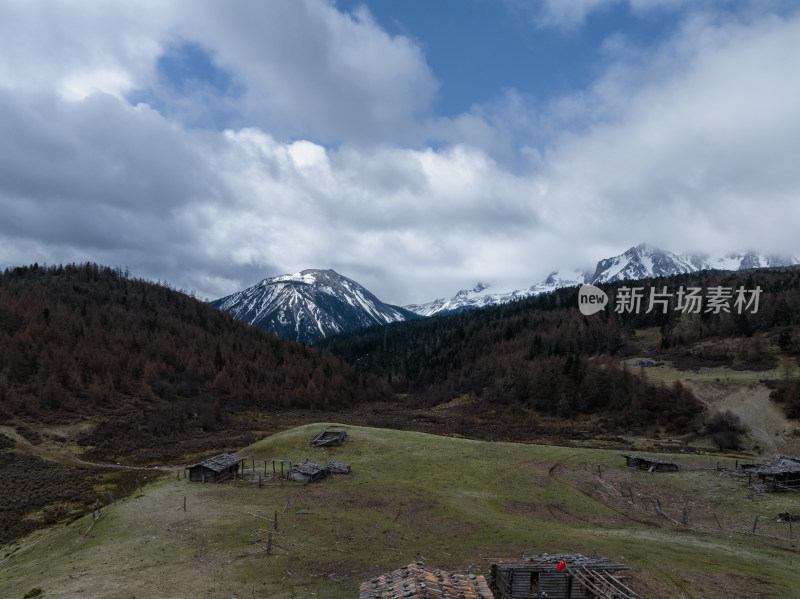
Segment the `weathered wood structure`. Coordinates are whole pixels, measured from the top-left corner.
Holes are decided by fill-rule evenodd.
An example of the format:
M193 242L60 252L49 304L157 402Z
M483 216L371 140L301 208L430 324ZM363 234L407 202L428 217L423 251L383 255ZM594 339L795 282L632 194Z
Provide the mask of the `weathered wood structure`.
M234 483L236 486L245 485L253 485L260 488L262 485L275 480L285 480L293 464L292 460L269 458L242 457L239 472L234 478Z
M199 482L212 482L216 483L226 480L238 472L241 460L238 456L227 453L223 453L200 462L186 467L189 472L189 480Z
M311 461L307 458L302 462L295 464L291 460L248 457L239 457L232 454L224 453L186 467L189 472L189 480L200 482L221 482L232 477L241 484L253 483L260 487L263 480L285 479L303 482L311 482L322 479L330 474L349 474L351 469L350 464L335 462L328 462L326 467Z
M626 463L629 468L634 468L648 471L649 472L670 472L680 470L680 466L676 463L670 462L649 457L639 456L634 455L622 454L626 459Z
M643 599L639 595L627 587L621 580L617 572L630 569L627 565L614 562L606 557L598 555L585 556L581 554L544 554L536 556L525 557L521 560L490 560L491 564L490 586L497 599L535 599L542 591L547 592L547 599L585 599L594 598ZM558 564L563 561L565 565L559 570Z
M421 562L416 562L361 584L359 599L437 599L441 598L478 599L494 599L484 576L472 574L456 574L428 567Z
M286 473L290 470L293 464L292 460L285 459L267 458L241 457L241 466L240 473L243 477L248 469L253 473L259 472L263 469L264 478L270 477L273 478L284 478Z
M330 474L349 474L351 469L350 464L335 462L327 462L327 468Z
M325 429L316 435L309 441L308 445L312 447L333 446L341 446L344 442L347 436L347 432L344 430L337 430Z
M329 474L329 470L325 467L311 461L310 462L307 457L302 463L295 464L289 472L287 476L289 480L299 481L304 483L317 481L325 477Z
M768 490L773 491L800 490L800 458L781 456L777 459L760 465L751 471L754 474L765 484Z

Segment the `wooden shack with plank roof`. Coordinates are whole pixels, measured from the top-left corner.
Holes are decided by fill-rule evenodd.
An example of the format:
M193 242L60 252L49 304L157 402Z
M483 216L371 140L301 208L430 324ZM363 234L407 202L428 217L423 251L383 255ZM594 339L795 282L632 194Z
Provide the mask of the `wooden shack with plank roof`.
M784 456L780 456L775 460L761 464L751 470L766 486L769 491L800 490L800 459L794 457Z
M221 482L231 477L238 472L241 460L238 456L227 453L223 453L192 465L186 467L189 472L189 480L199 482L212 482L216 483Z
M634 455L622 454L626 459L626 465L630 468L645 470L649 472L668 472L679 471L680 467L678 464L654 458Z
M325 467L314 462L306 458L303 462L295 464L289 471L287 476L289 480L299 481L305 483L317 481L325 477L329 474L329 470Z
M622 581L618 572L631 569L602 555L562 554L543 554L514 560L510 559L490 560L491 565L490 586L497 599L535 599L541 591L547 592L547 599L586 599L614 597L618 599L643 599Z
M345 441L348 433L344 430L325 429L313 437L307 444L312 447L341 446Z

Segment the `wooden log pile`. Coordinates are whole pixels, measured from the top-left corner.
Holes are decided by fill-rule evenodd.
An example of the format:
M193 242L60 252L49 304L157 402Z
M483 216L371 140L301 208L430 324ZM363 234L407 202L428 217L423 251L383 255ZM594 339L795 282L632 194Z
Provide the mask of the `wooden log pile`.
M425 566L423 562L416 562L392 572L381 575L361 584L359 599L441 599L448 598L471 599L494 599L484 576L472 574L455 574Z

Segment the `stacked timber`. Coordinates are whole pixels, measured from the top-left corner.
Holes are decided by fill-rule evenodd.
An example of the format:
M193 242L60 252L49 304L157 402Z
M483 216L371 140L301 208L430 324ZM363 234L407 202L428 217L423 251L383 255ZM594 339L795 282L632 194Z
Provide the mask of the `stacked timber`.
M472 574L458 574L428 567L422 562L416 562L361 584L359 599L443 599L448 598L471 599L494 599L483 576Z

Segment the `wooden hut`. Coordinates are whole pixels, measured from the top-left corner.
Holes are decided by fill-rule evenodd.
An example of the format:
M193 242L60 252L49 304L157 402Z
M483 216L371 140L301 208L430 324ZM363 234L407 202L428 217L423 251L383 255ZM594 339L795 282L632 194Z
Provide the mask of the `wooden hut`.
M800 490L800 459L786 456L781 456L777 459L760 465L752 471L758 478L762 480L770 491L796 490Z
M621 581L617 572L630 569L627 565L616 563L604 556L597 555L585 556L581 554L545 554L537 556L525 557L521 560L491 560L490 586L497 599L533 599L541 592L546 591L548 599L581 599L615 597L619 599L643 599ZM559 563L563 560L564 566L559 569Z
M484 576L472 574L455 574L428 567L421 562L416 562L361 584L359 599L417 599L444 598L448 597L464 599L494 599Z
M343 430L335 430L325 429L316 435L309 441L308 445L312 447L333 446L341 446L344 442L347 436L347 432Z
M200 482L220 482L234 475L238 471L241 458L233 454L223 453L198 463L186 467L189 471L189 480Z
M307 458L301 463L296 464L288 471L288 479L305 483L319 480L327 476L329 472L327 468L309 460Z
M680 470L680 466L676 463L666 461L648 457L623 454L626 459L627 467L632 468L646 470L649 472L671 472Z

